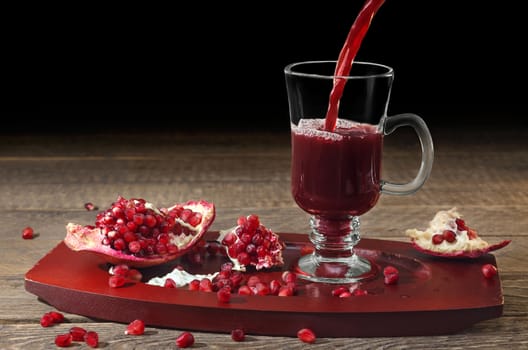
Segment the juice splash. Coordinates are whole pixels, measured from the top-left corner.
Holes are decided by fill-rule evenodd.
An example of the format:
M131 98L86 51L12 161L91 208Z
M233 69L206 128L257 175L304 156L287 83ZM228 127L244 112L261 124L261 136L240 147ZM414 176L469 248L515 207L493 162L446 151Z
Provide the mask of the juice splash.
M374 15L386 0L367 0L359 13L350 30L338 59L334 75L337 77L347 76L350 72L353 61L361 45L361 43L367 32ZM333 87L330 94L325 123L325 130L331 132L335 129L338 116L339 104L346 81L346 79L340 78L335 78Z

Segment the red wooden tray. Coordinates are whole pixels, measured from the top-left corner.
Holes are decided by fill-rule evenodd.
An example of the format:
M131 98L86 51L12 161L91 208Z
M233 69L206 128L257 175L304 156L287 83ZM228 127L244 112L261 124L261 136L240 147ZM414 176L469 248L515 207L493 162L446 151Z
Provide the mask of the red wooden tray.
M484 278L480 269L485 262L496 265L495 256L489 254L473 259L445 259L424 255L411 247L410 243L364 238L357 247L357 253L370 259L380 270L389 263L400 270L400 279L397 285L385 285L381 274L359 285L368 295L343 298L332 296L331 291L336 285L298 281L298 294L290 297L268 296L242 296L234 294L229 304L218 303L216 293L189 291L185 287L173 289L154 286L143 283L130 284L120 288L108 287L108 265L97 255L87 252L73 252L62 241L25 274L25 288L45 302L62 311L98 319L127 323L137 318L143 319L147 325L171 328L228 333L235 328L241 327L249 334L262 335L295 336L299 328L308 327L315 331L318 337L362 337L436 335L455 333L481 321L502 316L504 299L499 275L490 280ZM284 270L289 269L300 255L300 248L308 243L308 235L285 233L278 234L286 244ZM190 273L212 273L218 271L221 263L228 260L222 256L208 256L201 267L185 266ZM164 275L183 260L161 266L142 270L145 280L158 275ZM249 276L257 273L262 280L280 279L283 270L248 272ZM208 232L205 239L214 240L218 232Z

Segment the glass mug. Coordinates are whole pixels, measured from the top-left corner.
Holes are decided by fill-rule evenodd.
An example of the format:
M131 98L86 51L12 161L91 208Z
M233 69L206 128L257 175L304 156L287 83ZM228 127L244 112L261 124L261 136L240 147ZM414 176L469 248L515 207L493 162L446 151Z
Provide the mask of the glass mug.
M299 207L310 215L310 240L314 246L314 253L298 258L296 271L300 277L314 282L337 283L348 283L371 277L376 272L369 260L354 253L354 247L360 240L360 217L375 206L381 194L400 195L409 195L420 189L430 175L434 157L432 138L425 122L417 114L407 113L389 116L387 112L394 75L394 70L389 66L367 62L353 62L349 76L334 77L336 61L306 61L287 65L284 70L288 99L291 130L291 191L293 199ZM402 126L411 126L415 131L421 144L422 160L416 177L407 183L399 184L384 181L381 176L383 145L383 138ZM325 131L325 118L329 105L329 97L336 79L345 79L344 89L338 105L338 117L334 130Z

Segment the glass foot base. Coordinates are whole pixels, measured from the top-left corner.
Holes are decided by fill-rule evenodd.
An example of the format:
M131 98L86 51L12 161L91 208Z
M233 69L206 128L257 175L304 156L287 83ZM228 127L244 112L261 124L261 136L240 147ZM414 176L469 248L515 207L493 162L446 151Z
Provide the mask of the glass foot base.
M355 254L347 257L335 258L325 258L315 253L300 257L295 267L295 271L299 278L315 282L341 284L352 283L371 278L377 274L377 268L370 261Z

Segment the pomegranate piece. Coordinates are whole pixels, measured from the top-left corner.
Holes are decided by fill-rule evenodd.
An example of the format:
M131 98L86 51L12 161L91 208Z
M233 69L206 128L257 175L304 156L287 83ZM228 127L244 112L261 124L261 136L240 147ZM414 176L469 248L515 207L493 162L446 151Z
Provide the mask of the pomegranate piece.
M494 265L487 263L489 264L484 264L481 268L482 273L485 278L490 279L494 277L498 273L498 269Z
M246 271L248 267L252 267L257 270L273 268L284 264L282 253L285 245L277 234L262 224L258 216L254 214L245 217L241 216L237 221L237 226L227 230L222 230L217 240L225 249L228 257L234 264L233 269L241 271Z
M512 240L504 240L494 244L490 244L481 238L475 229L470 227L462 218L456 208L452 208L449 210L444 210L438 211L430 222L428 227L423 231L416 229L412 229L406 230L406 235L411 238L411 243L414 248L426 254L436 256L452 258L475 258L483 255L487 253L504 247L509 244Z
M311 329L307 328L302 328L297 332L297 336L302 342L311 344L316 342L316 336L315 334Z
M214 221L216 213L214 204L203 200L178 203L168 208L158 208L143 199L126 199L119 196L115 202L107 209L98 213L94 225L83 225L72 223L66 224L66 236L63 241L69 248L75 251L89 251L103 256L107 262L115 265L124 264L136 268L156 266L173 260L187 253L197 244L202 241L202 237Z
M55 344L59 347L68 347L72 344L73 340L72 335L69 333L65 333L67 334L60 334L55 337Z
M135 319L127 325L127 327L125 331L125 334L130 335L143 335L145 330L145 324L143 320L139 319Z
M22 231L22 238L25 239L33 239L34 237L34 232L33 228L28 226L29 227L25 227Z
M193 334L187 331L186 331L182 333L176 338L176 345L180 348L185 348L189 347L193 345L195 340Z

